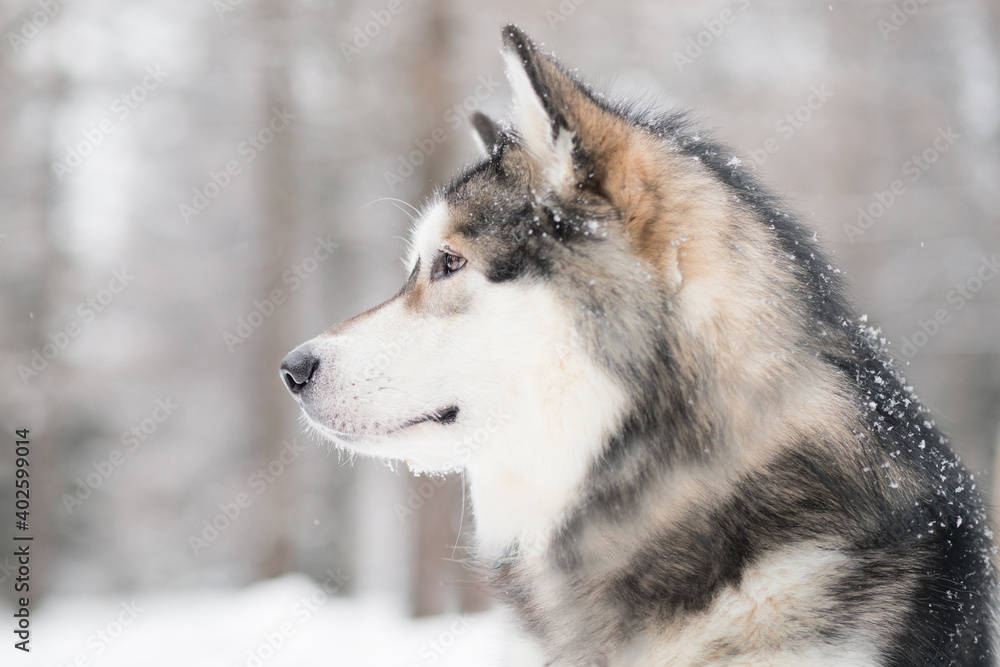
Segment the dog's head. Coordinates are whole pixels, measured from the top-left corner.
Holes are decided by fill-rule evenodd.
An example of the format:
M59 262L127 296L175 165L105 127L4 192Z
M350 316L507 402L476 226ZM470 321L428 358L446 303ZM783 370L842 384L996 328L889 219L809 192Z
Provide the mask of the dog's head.
M430 203L414 228L409 278L395 297L334 327L297 348L283 361L281 376L315 430L341 446L361 453L409 461L414 469L439 471L470 467L487 460L508 470L512 481L537 472L576 480L625 417L626 405L636 406L636 391L669 391L671 367L682 373L667 338L710 327L721 306L705 294L727 294L717 286L705 287L732 258L723 252L741 240L726 236L733 196L691 149L676 117L648 123L603 101L513 26L503 31L505 61L515 100L514 126L505 128L477 113L472 122L487 155L453 182ZM684 327L670 320L684 307ZM753 261L752 250L740 250L740 261Z

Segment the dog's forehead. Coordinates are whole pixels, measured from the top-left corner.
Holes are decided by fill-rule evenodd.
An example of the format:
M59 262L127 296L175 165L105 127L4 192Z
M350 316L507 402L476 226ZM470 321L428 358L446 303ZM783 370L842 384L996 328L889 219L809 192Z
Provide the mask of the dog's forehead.
M415 222L411 237L410 252L407 262L408 269L412 271L419 257L430 257L439 249L447 232L451 219L448 203L443 199L438 199L431 204Z
M463 239L493 237L525 215L526 206L530 207L527 186L510 175L495 169L484 169L480 167L454 183L434 200L415 223L413 228L408 266L412 270L417 258L433 256L443 245Z

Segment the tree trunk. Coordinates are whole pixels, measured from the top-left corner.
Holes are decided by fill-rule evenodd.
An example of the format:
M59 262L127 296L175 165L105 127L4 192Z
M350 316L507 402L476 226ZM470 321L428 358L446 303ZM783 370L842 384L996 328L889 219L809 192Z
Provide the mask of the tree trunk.
M282 274L294 264L300 223L296 209L295 191L294 126L273 133L273 139L259 155L261 162L257 174L261 199L261 256L263 260L263 274L257 290L263 295L280 286ZM278 459L292 430L284 407L288 397L278 375L279 363L287 352L289 323L294 322L294 300L289 299L258 329L259 345L256 349L255 395L256 443L260 466ZM262 83L259 122L253 132L267 128L277 109L295 113L289 85L289 46L287 38L288 4L285 0L264 0L260 18ZM260 525L264 527L260 539L258 574L263 577L274 577L289 571L293 564L293 528L290 491L296 472L293 464L284 468L261 497Z

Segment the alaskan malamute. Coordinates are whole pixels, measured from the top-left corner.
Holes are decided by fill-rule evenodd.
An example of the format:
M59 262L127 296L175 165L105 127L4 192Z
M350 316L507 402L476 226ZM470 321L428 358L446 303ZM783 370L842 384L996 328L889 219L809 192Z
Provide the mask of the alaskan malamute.
M676 114L661 115L596 94L512 25L503 30L504 60L516 103L511 127L477 114L472 121L485 155L428 203L413 233L409 278L396 296L301 345L282 361L281 376L314 430L351 452L404 460L417 472L467 471L479 550L500 599L513 608L520 625L551 665L823 665L862 666L989 665L996 654L994 549L977 486L883 351L877 333L846 303L837 273L806 228L758 183L732 152L707 140Z

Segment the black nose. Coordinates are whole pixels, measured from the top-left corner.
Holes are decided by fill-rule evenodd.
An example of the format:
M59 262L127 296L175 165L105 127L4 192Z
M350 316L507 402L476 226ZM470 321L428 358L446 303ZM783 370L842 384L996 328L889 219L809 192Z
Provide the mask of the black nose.
M302 393L307 385L313 377L319 364L319 359L314 356L308 346L304 345L290 352L283 360L281 364L281 376L289 391L296 396Z

